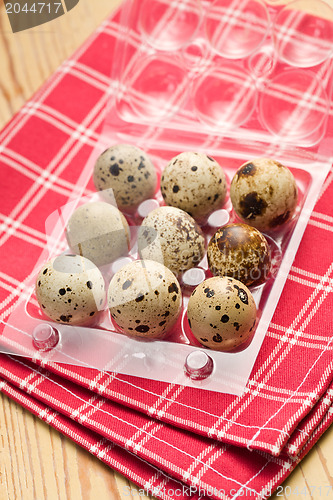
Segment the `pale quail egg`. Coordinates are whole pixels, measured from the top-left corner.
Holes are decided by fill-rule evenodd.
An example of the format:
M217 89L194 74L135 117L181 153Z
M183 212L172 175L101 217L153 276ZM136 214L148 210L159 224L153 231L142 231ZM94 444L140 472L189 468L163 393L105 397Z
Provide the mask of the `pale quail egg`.
M230 195L233 207L237 215L245 222L255 227L260 230L271 230L279 227L290 219L293 215L297 206L298 194L296 182L294 177L290 170L275 160L264 158L260 158L246 163L239 168L232 180L230 190Z
M37 276L36 283L36 296L39 304L43 312L51 319L56 322L74 325L82 325L91 323L98 311L102 310L105 302L106 294L103 276L97 267L90 261L82 256L74 255L60 255L44 264Z
M163 265L157 262L148 260L138 260L130 263L121 268L113 277L110 283L108 293L108 303L111 316L118 326L128 335L146 338L163 338L175 323L180 313L182 302L182 296L179 283L171 271Z
M126 144L118 144L109 148L102 154L98 158L94 168L93 179L96 189L100 191L105 201L113 201L113 195L119 209L126 213L134 213L139 205L145 200L153 197L156 189L157 181L157 177L155 167L146 153L140 149L134 146Z
M200 228L193 218L187 213L180 209L173 207L163 206L151 211L143 221L139 231L138 240L138 246L140 257L144 259L150 259L162 263L166 266L176 275L197 265L203 258L205 251L205 242L203 234Z
M225 200L227 192L226 178L221 166L212 158L203 153L191 152L183 152L173 158L165 168L162 175L160 184L161 192L166 204L172 206L177 207L187 212L194 218L199 220L205 218L215 210L221 207Z
M207 250L207 254L209 267L213 275L233 277L248 286L261 284L266 280L270 272L271 262L270 249L266 239L257 229L245 224L229 224L218 229L209 242Z
M189 326L194 336L204 346L215 350L224 351L229 351L236 348L248 340L253 333L256 321L256 307L255 302L251 293L246 286L239 281L228 277L214 277L206 280L196 287L189 299L187 313Z
M69 220L66 230L66 237L72 252L83 256L94 262L98 267L112 262L121 256L127 253L130 239L129 228L126 219L117 208L105 202L94 202L84 204L76 209Z

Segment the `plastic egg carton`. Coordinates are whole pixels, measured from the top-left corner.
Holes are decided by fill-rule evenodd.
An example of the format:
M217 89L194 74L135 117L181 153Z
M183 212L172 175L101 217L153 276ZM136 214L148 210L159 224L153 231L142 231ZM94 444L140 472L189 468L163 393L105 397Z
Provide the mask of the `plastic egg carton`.
M290 168L295 177L299 192L298 206L294 218L277 231L265 234L271 248L273 265L271 275L264 284L251 289L258 308L256 331L251 341L236 352L225 353L200 348L189 331L186 315L186 305L192 289L210 274L206 258L196 267L184 273L180 280L183 293L183 313L170 337L162 341L140 341L118 333L107 312L101 313L101 321L91 328L54 324L43 316L36 304L31 280L31 296L23 298L9 319L3 335L0 350L24 356L55 361L238 395L243 392L282 291L314 204L333 160L333 130L331 105L333 61L333 10L323 1L298 0L291 2L248 0L126 0L120 11L121 35L112 58L113 94L98 147L84 168L78 183L83 192L90 179L97 156L108 146L118 143L130 143L143 149L151 156L159 175L172 157L186 150L202 152L214 157L222 166L230 183L235 172L245 161L264 156L274 158ZM46 221L48 245L36 266L36 275L43 262L67 249L63 230L76 205L98 199L97 194L69 203ZM164 202L158 190L155 197L142 203L134 216L127 217L133 233L130 254L103 270L107 283L122 264L138 257L135 239L136 228L150 211ZM236 220L229 197L224 206L210 215L203 227L207 243L218 227Z
M333 23L333 10L324 1L298 0L280 6L278 1L244 0L240 1L218 0L128 0L121 11L121 18L125 31L114 56L113 77L119 84L115 107L123 122L154 126L173 131L173 140L166 134L166 140L172 144L184 145L184 135L195 133L190 143L203 135L222 137L268 142L273 146L280 143L308 147L317 145L326 132L331 90Z

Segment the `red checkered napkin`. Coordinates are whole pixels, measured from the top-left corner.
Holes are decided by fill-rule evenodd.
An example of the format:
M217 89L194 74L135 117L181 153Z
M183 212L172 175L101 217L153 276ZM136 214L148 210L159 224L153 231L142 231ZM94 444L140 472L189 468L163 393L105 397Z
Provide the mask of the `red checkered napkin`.
M106 397L144 411L151 416L221 441L266 451L278 456L299 423L306 416L325 392L332 378L332 356L331 337L328 331L330 319L329 309L333 306L330 281L325 285L308 280L308 286L304 285L305 279L301 279L302 284L297 286L297 276L291 276L274 318L284 318L281 311L288 310L291 317L296 308L297 299L293 294L297 287L299 294L304 291L304 303L300 314L309 314L303 320L300 327L286 326L271 324L244 395L240 397L186 388L173 384L169 385L143 379L139 379L76 367L45 363L50 370ZM309 323L320 325L322 313L328 325L314 335L309 328ZM303 443L300 436L298 447L293 452L298 452ZM325 409L324 399L321 410ZM286 297L288 289L291 294Z
M332 421L332 406L304 440L304 444L298 455L292 458L284 457L276 457L260 451L251 451L234 446L220 443L159 422L142 414L108 400L59 377L42 368L37 369L29 362L1 356L0 374L7 382L0 383L0 390L4 391L47 421L124 474L133 479L133 468L140 467L140 475L136 474L135 481L148 491L161 498L172 498L176 496L208 496L214 498L232 499L242 496L260 499L269 497L279 484L285 479L304 456ZM301 423L297 431L305 434L305 428L310 429ZM322 417L319 411L318 418Z
M51 364L46 367L61 376L108 398L176 426L213 439L278 455L291 437L294 430L324 394L332 378L332 246L333 210L331 201L333 190L332 171L327 179L305 234L279 304L250 378L246 392L240 397L212 393L154 381L115 375L94 370ZM0 217L3 231L0 236L1 268L0 311L3 322L12 311L18 297L29 292L24 284L45 245L44 222L49 214L79 194L80 189L76 184L82 169L97 144L113 82L109 79L112 48L122 32L115 17L103 24L72 58L65 62L35 96L21 110L0 134L0 159L1 175L0 198ZM60 404L58 388L52 397ZM157 135L164 132L157 127L151 130ZM159 461L158 448L153 458Z
M322 397L303 420L299 424L296 428L282 451L282 455L286 455L292 458L296 458L305 445L322 421L326 419L332 411L333 397L333 383L332 381L329 387Z
M47 406L21 390L0 378L0 390L5 394L28 410L42 420L74 441L113 469L124 475L140 487L146 490L154 493L164 500L169 500L176 497L183 500L189 497L188 488L167 474L153 466L146 461L121 448L110 441L91 431L69 418L51 409ZM199 497L193 493L193 499ZM171 494L177 491L176 495Z

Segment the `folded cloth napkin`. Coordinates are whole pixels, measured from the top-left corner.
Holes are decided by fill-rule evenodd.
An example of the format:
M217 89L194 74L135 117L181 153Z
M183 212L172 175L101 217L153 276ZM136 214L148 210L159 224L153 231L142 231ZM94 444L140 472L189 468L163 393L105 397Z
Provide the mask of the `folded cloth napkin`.
M127 477L136 484L147 491L161 492L161 498L173 498L169 493L177 491L177 498L182 500L189 496L185 493L190 489L174 479L160 470L150 464L111 442L74 421L51 409L47 406L21 390L0 378L0 390L9 397L54 428L75 442L115 470L119 472ZM196 498L193 491L193 498Z
M332 339L332 307L333 297L331 290L333 267L332 263L331 236L333 219L331 173L327 179L303 240L244 394L240 397L196 390L150 380L111 375L91 370L66 366L49 365L50 369L108 397L172 424L229 443L279 454L295 428L324 393L332 377L331 345ZM24 292L24 283L46 243L44 221L48 214L79 194L81 188L75 184L85 163L96 145L106 111L106 106L113 83L110 79L110 53L121 32L116 18L111 18L103 24L72 58L64 63L44 86L21 110L0 134L0 158L2 174L1 191L1 217L3 224L3 233L0 239L1 251L5 258L1 272L2 288L2 318L9 314L15 305L16 298ZM163 133L157 129L153 133Z
M86 448L133 480L133 470L139 467L142 472L134 478L135 482L147 491L161 498L190 497L204 497L229 499L244 496L260 499L269 498L275 489L290 473L332 422L332 405L328 409L323 419L319 408L317 424L308 434L308 422L300 423L297 433L306 434L307 438L298 454L292 458L288 457L276 457L260 451L252 451L231 445L223 444L155 420L133 410L108 400L61 378L42 368L37 368L30 362L12 357L1 356L0 389Z
M112 405L119 412L115 434L106 414L94 413L93 430L123 446L132 447L133 426L138 427L139 447L146 434L144 425L170 437L172 445L167 445L166 455L159 454L159 447L148 448L153 441L149 439L147 451L141 456L160 468L164 467L176 477L184 481L191 477L192 469L209 484L220 484L220 469L228 477L228 471L211 466L227 450L232 450L231 464L244 464L238 468L230 466L230 477L240 484L247 483L253 475L254 479L266 477L255 489L261 492L260 485L277 484L285 475L272 469L277 464L290 464L282 470L290 471L294 461L281 457L273 458L283 452L299 458L318 435L315 426L329 419L328 390L332 377L332 264L331 235L333 224L333 210L331 202L333 171L325 183L289 276L282 296L243 396L239 397L185 388L180 386L46 362L45 367L57 381L73 392L85 395L82 404L91 398L99 400L99 394L110 401L100 403ZM110 80L110 54L118 37L123 35L116 18L109 18L71 58L62 65L53 76L21 110L0 134L1 184L0 188L2 233L0 237L1 252L0 291L1 322L5 321L14 308L18 297L28 293L25 283L46 243L44 221L48 214L80 194L80 189L76 182L82 169L97 144L106 111L106 105L114 82ZM69 393L53 383L51 388L44 391L37 386L33 397L47 398L43 403L68 414L81 411L79 401L67 408ZM2 375L18 386L25 384L26 374L20 371L24 365L33 370L27 361L2 356ZM252 469L249 451L229 445L259 450L257 468ZM196 442L203 443L201 462L192 461L198 450ZM267 466L267 455L261 455L263 450L271 455ZM179 428L192 430L191 437ZM301 423L309 413L306 427ZM155 418L167 422L157 424ZM185 452L190 455L184 463ZM86 193L93 187L89 183Z

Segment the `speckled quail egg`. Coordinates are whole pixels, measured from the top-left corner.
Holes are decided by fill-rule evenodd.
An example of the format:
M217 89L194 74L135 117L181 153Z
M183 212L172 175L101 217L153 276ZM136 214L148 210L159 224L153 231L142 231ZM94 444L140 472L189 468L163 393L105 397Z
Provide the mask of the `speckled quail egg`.
M122 213L115 207L105 202L92 202L79 206L73 213L69 220L66 230L66 236L69 246L74 253L84 256L93 262L98 266L108 264L125 254L128 250L130 236L128 224Z
M173 158L165 168L162 175L160 186L161 192L166 204L172 206L177 207L187 212L194 218L200 220L205 218L215 210L221 207L225 200L227 192L227 187L226 178L221 166L212 158L203 153L191 152L183 152Z
M162 206L152 211L148 215L143 221L138 234L138 249L141 258L153 260L162 263L166 266L176 275L197 265L203 258L205 251L205 241L202 231L196 222L189 214L178 208L166 206Z
M104 153L100 155L94 167L93 178L94 183L97 190L102 191L102 195L105 201L111 201L115 198L118 208L125 213L134 213L141 202L154 196L157 183L157 177L155 167L146 153L140 149L134 146L126 144L117 144L107 149Z
M266 158L260 158L246 163L239 168L232 180L230 190L230 195L233 207L237 215L244 221L260 230L271 230L279 227L290 219L293 215L297 206L298 194L296 182L294 177L290 170L277 161Z
M148 260L138 260L130 263L121 268L113 277L110 283L108 293L108 303L111 315L118 326L128 335L146 338L163 338L175 323L180 313L182 302L182 296L179 283L171 271L163 265L157 262Z
M214 277L206 280L196 287L189 299L187 313L189 326L193 334L200 343L206 347L216 350L223 351L229 351L234 349L248 340L253 333L256 321L256 305L252 295L246 286L237 280L227 277Z
M106 296L104 280L102 275L98 268L89 260L81 256L64 254L52 259L42 266L36 280L36 296L39 304L44 313L51 319L57 322L74 325L80 325L89 324L94 318L98 311L102 310L104 305Z
M234 277L246 285L258 285L264 282L270 273L271 263L270 249L266 239L259 230L246 224L235 224L226 225L218 229L212 237L208 245L207 254L209 267L213 275Z

